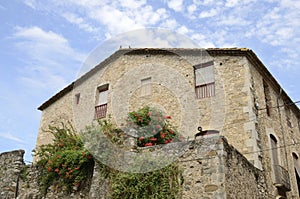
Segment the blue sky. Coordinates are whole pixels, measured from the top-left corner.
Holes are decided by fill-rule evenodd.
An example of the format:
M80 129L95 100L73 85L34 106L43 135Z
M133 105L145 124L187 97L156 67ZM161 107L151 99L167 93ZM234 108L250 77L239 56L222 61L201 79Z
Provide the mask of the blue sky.
M121 33L143 28L162 28L182 34L191 39L200 47L247 47L254 51L294 101L300 100L300 91L298 87L300 83L299 57L300 35L300 0L169 0L112 0L54 0L50 1L26 0L22 1L16 0L0 0L0 21L1 25L0 34L0 92L0 152L16 149L26 149L25 160L32 161L31 152L35 145L41 113L37 109L37 107L76 78L87 56L98 46L107 40ZM134 41L131 45L135 47Z

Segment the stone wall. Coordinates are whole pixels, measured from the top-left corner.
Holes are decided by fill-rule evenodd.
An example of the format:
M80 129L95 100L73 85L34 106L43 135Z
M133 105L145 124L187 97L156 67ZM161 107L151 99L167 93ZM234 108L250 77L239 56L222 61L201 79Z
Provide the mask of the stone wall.
M16 150L14 151L1 153L0 156L0 198L3 199L8 199L15 198L18 194L20 176L24 165L23 156L25 152L24 150Z
M272 156L271 143L270 135L273 135L277 140L278 164L288 171L291 185L291 191L286 193L287 198L299 198L299 196L294 168L293 158L292 153L297 154L299 158L300 149L298 144L300 140L299 118L297 118L298 113L292 107L293 103L287 106L290 110L290 119L291 125L288 125L287 121L287 117L284 104L288 103L285 95L273 84L269 81L270 77L268 75L264 75L257 67L251 66L250 70L252 81L251 91L252 93L252 101L256 103L256 107L252 106L256 111L255 119L256 121L256 130L258 133L261 144L261 149L260 156L262 159L263 168L265 172L267 186L271 195L275 196L279 194L278 191L274 185L274 172ZM270 107L269 116L267 113L265 95L263 84L265 83L268 87L270 92Z
M264 175L262 171L254 167L246 158L233 147L228 144L227 140L223 137L216 136L214 137L201 139L196 141L192 146L190 151L185 156L180 158L180 161L184 169L184 174L183 197L192 199L197 198L213 199L218 198L243 199L245 198L260 199L268 198Z
M260 150L257 142L258 138L253 119L253 101L250 95L250 77L249 68L251 64L245 56L216 55L211 56L200 51L190 52L183 55L164 51L158 53L154 51L144 52L135 51L129 52L120 50L118 56L103 64L91 73L88 77L81 81L75 82L73 90L62 96L51 105L43 110L43 114L36 146L51 141L51 137L43 131L52 121L62 113L75 123L72 124L79 130L83 129L94 121L95 106L97 102L98 87L102 85L109 84L107 104L107 115L112 115L112 119L119 127L126 122L125 120L128 112L138 109L146 105L157 107L173 117L172 124L176 126L180 132L184 132L186 137L192 138L199 125L206 129L212 129L219 130L223 136L227 137L229 143L231 144L247 157L255 166L261 169L261 161L258 154L251 152ZM195 99L195 83L194 66L208 61L214 61L215 85L215 96L201 99ZM141 96L141 80L146 78L151 78L151 93L146 96ZM76 104L74 98L80 92L80 102ZM236 134L240 134L239 139L236 139Z
M242 155L234 148L228 144L224 137L217 135L211 135L208 137L203 137L194 141L189 141L184 143L186 151L179 159L179 164L183 170L182 198L187 199L193 199L197 198L205 199L228 198L232 199L247 198L259 199L268 198L268 194L265 183L265 178L263 172L256 168ZM0 159L1 177L0 192L3 199L15 197L16 190L20 199L61 198L107 198L109 187L109 180L104 178L98 171L96 164L92 181L92 185L75 194L68 194L61 190L57 190L55 186L50 187L47 196L42 196L38 190L38 168L34 166L25 166L23 162L23 157L24 151L14 151L1 154ZM23 176L17 181L19 173Z
M226 193L227 198L237 199L240 198L259 198L264 199L269 197L267 190L265 178L264 173L260 170L256 168L248 161L247 161L245 157L234 148L225 142L224 147L226 152L225 159L225 163L227 170L225 177L225 181Z

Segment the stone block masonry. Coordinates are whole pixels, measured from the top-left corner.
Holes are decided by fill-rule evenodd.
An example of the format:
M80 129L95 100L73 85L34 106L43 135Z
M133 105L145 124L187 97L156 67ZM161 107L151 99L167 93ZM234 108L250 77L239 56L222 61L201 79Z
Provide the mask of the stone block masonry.
M24 150L16 150L14 151L1 153L0 156L0 198L3 199L8 199L15 198L18 194L18 188L20 177L20 175L24 166L23 156L25 152Z
M179 198L188 199L194 199L198 198L205 199L237 199L241 198L261 199L268 198L268 192L265 182L265 177L262 171L256 168L240 153L233 147L229 145L224 137L215 134L214 136L202 138L184 143L188 145L186 153L178 159L179 163L183 170L183 180L182 191ZM82 192L74 194L67 194L62 191L58 192L54 188L50 188L46 196L42 196L38 190L38 184L37 177L39 171L35 165L25 166L23 160L24 150L17 150L0 154L0 174L1 178L0 185L0 199L7 199L15 198L17 193L19 199L62 198L107 198L109 190L109 181L100 176L96 165L91 187L86 187ZM18 177L21 173L22 177Z

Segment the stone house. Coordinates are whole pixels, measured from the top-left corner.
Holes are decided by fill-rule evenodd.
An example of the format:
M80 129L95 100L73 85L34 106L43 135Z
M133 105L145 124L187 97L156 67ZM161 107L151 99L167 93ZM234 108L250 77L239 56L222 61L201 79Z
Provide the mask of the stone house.
M253 165L264 174L265 182L270 198L300 198L300 122L300 111L252 50L243 48L179 49L166 49L142 48L140 49L120 49L41 105L38 109L42 111L42 116L36 146L51 142L51 136L43 131L50 124L57 121L66 120L71 121L78 130L83 129L97 119L111 116L113 121L119 126L123 125L128 112L146 105L157 107L172 117L174 124L186 139L193 139L199 125L205 130L216 130L222 136Z

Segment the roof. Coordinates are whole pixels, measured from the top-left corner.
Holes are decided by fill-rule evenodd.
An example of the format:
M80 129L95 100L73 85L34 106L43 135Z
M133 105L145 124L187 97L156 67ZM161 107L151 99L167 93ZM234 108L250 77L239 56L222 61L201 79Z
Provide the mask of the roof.
M277 81L267 69L257 56L251 49L245 48L210 48L206 49L194 48L135 48L131 49L127 48L125 49L120 49L118 50L106 59L97 65L92 69L86 73L77 80L76 79L76 84L80 83L91 76L94 72L103 67L114 61L122 55L145 54L181 54L181 55L185 54L190 55L194 53L198 53L203 50L207 51L209 55L214 56L220 55L237 56L245 56L256 68L261 74L272 86L276 92L280 93L284 101L288 104L292 104L293 102L287 94L281 87ZM75 81L66 87L46 101L42 105L37 108L42 111L73 89ZM295 110L299 119L300 117L300 110L294 103L291 107Z

